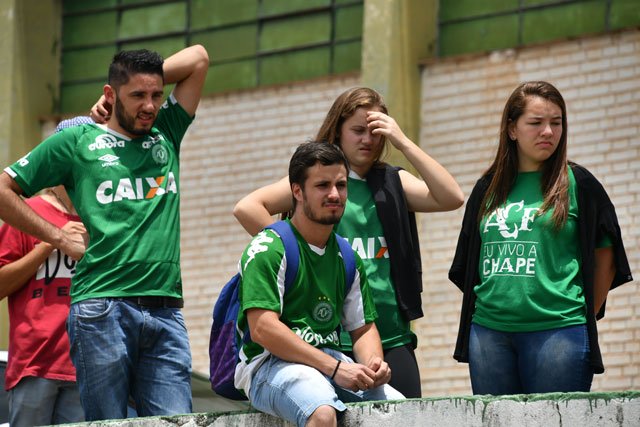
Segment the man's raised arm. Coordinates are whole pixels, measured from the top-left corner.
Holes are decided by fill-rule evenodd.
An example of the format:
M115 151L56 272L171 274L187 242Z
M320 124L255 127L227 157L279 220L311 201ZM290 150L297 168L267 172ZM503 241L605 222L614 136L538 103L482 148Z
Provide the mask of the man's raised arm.
M206 49L200 45L195 45L186 48L174 54L166 59L163 64L164 84L170 84L177 83L172 93L179 103L189 115L193 116L198 106L208 69L209 63L209 58Z
M164 84L176 84L173 92L174 96L180 104L190 116L194 115L199 103L209 64L209 58L206 49L200 45L194 45L181 50L166 59L163 64ZM93 106L90 111L90 115L93 120L98 123L105 123L109 120L112 108L103 94Z

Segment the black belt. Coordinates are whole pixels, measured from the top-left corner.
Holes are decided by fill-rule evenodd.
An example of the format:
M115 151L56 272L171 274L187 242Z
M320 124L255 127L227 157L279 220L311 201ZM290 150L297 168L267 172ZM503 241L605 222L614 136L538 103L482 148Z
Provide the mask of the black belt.
M168 297L156 296L142 296L138 297L122 297L117 299L124 301L130 302L137 305L141 307L156 308L183 308L184 304L184 300L181 298Z

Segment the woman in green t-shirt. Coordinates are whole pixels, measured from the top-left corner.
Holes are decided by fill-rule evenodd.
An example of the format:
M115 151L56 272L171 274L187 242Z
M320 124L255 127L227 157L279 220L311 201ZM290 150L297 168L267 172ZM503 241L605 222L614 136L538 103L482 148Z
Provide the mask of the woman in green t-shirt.
M567 161L567 120L565 103L557 88L546 82L527 82L517 87L508 100L503 111L498 149L494 162L477 183L467 204L463 226L449 278L464 291L460 331L454 358L469 364L473 394L506 394L589 391L594 373L603 371L595 325L595 316L602 309L608 290L631 279L613 207L601 185L586 169Z
M393 118L389 116L382 97L374 90L367 88L353 88L342 93L334 102L314 140L339 145L350 163L351 170L348 182L348 203L336 231L348 240L363 260L378 315L376 325L380 333L385 359L392 371L391 385L407 397L421 397L420 376L414 352L417 340L410 327L410 321L423 316L420 295L422 289L420 253L414 212L449 211L457 208L463 204L463 194L453 177L437 162L406 137ZM279 181L257 190L241 200L234 209L234 215L249 233L254 234L273 221L272 215L292 210L292 198L288 176ZM405 171L381 162L387 140L402 153L419 174L422 180ZM352 351L350 342L341 341L342 350Z

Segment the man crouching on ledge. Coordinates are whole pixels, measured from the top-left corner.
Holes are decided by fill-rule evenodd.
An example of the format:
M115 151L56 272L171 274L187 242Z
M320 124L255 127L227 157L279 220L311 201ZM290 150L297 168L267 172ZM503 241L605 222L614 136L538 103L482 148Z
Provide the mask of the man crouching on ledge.
M277 233L266 229L256 235L244 252L240 264L241 276L239 330L250 330L250 340L243 345L235 375L235 386L245 392L254 408L302 426L336 426L338 413L346 410L345 402L404 399L403 395L387 384L392 376L389 367L384 360L380 338L374 321L377 316L361 259L356 255L356 274L351 286L347 283L345 267L333 227L343 215L347 194L348 163L338 147L331 144L311 142L299 146L290 161L289 174L294 203L294 213L289 222L296 237L300 255L297 277L285 294L283 284L287 263L282 242ZM339 351L338 329L340 324L352 337L356 362Z

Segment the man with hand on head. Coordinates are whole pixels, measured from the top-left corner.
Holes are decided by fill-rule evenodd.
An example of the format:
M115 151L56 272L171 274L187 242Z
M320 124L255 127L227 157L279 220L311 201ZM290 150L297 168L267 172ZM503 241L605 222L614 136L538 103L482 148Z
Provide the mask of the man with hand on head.
M112 111L105 124L87 124L66 129L50 137L0 175L0 218L7 223L48 243L79 261L73 280L68 328L72 360L76 368L81 401L87 421L126 417L129 394L133 396L139 416L191 413L191 358L187 333L180 309L183 305L179 255L179 145L196 112L209 63L206 50L197 44L182 50L164 60L156 53L145 50L125 51L115 55L109 69L109 79L100 102L102 109ZM64 185L88 232L88 242L77 230L65 230L40 218L20 197L59 184ZM163 85L177 84L163 105Z

